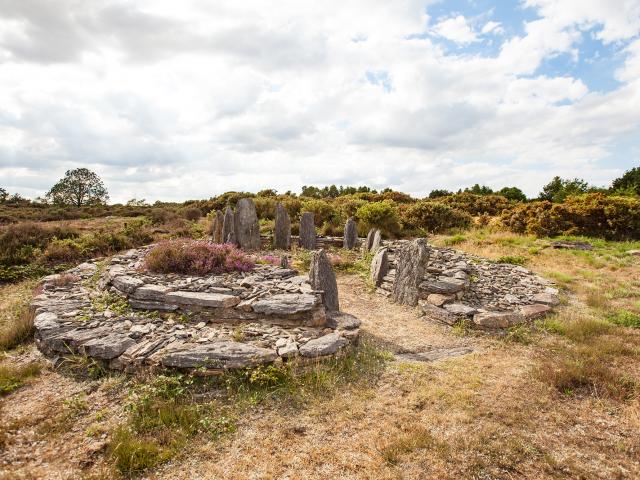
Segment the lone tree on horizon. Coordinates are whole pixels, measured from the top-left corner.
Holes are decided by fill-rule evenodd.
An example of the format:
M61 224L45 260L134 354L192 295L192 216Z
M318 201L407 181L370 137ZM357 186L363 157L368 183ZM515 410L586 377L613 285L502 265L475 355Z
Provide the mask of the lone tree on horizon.
M103 182L96 173L86 168L80 168L66 171L65 176L54 185L46 194L46 198L56 204L72 205L78 207L89 205L103 204L108 201L109 196Z

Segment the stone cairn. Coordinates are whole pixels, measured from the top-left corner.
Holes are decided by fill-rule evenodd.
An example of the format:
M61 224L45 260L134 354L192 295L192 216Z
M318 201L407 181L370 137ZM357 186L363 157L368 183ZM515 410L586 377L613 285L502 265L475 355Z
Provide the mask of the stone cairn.
M309 250L316 250L316 233L314 221L314 214L311 212L304 212L300 218L299 239L299 245L303 248Z
M105 264L89 262L61 274L46 277L42 282L42 293L33 299L31 306L35 314L36 344L43 353L56 357L72 354L86 355L113 369L129 371L152 368L202 369L214 373L226 370L288 361L296 356L301 361L331 356L357 341L360 323L357 318L339 311L335 277L324 252L315 252L309 279L293 270L270 265L256 265L252 271L200 276L148 273L142 268L149 246L111 257ZM117 301L118 308L105 307L103 302L92 301L106 296Z
M500 264L448 248L439 248L427 245L424 238L412 241L402 240L388 242L374 254L371 266L371 279L377 288L376 292L392 299L398 303L413 306L419 305L428 318L450 325L466 320L473 326L484 329L504 329L546 315L559 303L558 292L549 282L523 267L509 264Z
M349 217L345 225L344 231L343 248L345 249L352 250L356 248L358 241L357 229L357 225L353 217Z
M289 250L291 245L291 223L289 215L284 206L279 202L276 207L274 237L274 245L276 249Z

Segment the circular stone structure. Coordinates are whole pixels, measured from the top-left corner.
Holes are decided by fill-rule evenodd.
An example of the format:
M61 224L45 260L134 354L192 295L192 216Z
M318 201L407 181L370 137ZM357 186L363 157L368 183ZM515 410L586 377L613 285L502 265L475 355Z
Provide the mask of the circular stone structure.
M481 329L496 330L505 329L547 315L559 303L558 292L552 283L521 266L505 263L499 263L449 248L441 248L426 244L424 238L412 241L402 240L384 242L383 248L379 249L373 259L371 277L377 288L376 293L389 297L399 288L413 290L411 306L419 305L426 317L450 325L466 320L470 325ZM403 262L403 252L407 252L415 243L422 241L426 246L423 257L418 259L416 255L409 255L407 262L413 261L419 263L408 267L413 267L414 278L406 270L407 265L398 265ZM396 275L399 269L405 268L403 276ZM413 285L404 286L410 280Z
M298 275L297 271L269 265L256 265L252 271L200 276L149 273L142 269L144 258L150 247L127 251L102 262L87 262L62 274L45 277L41 285L42 293L34 298L31 305L35 314L36 344L43 353L50 356L81 354L100 361L113 369L128 371L145 368L161 367L219 371L297 360L325 358L337 354L358 340L360 320L346 313L325 311L321 292L312 289L307 276Z

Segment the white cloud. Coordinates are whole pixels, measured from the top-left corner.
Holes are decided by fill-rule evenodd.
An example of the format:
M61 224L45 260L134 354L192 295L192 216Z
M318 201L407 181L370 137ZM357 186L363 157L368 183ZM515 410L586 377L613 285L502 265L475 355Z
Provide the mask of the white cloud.
M487 34L491 33L495 34L500 35L504 33L504 30L501 23L500 22L492 21L488 21L483 27L481 31L482 34Z
M458 16L440 21L432 29L433 33L459 44L466 44L478 41L476 34L468 23L465 17L459 14Z
M537 75L540 63L556 54L575 52L580 40L580 24L599 21L607 32L624 20L612 14L577 9L574 16L540 0L541 19L528 23L522 36L505 39L497 57L447 53L428 37L428 3L419 0L337 2L284 1L270 10L257 1L231 2L148 0L135 3L62 0L54 8L45 0L0 1L0 186L32 196L42 195L67 167L88 166L103 176L115 202L134 197L151 200L208 197L230 189L249 190L271 187L284 191L306 184L369 184L375 187L391 186L420 196L435 188L455 188L480 181L496 187L514 183L533 195L553 175L580 176L602 184L620 172L605 162L621 138L640 134L640 45L637 40L626 47L625 64L615 74L623 86L607 94L592 93L579 78ZM476 35L464 16L437 23L438 34L460 43L474 42ZM385 72L394 87L389 90L365 81L366 72ZM487 22L482 31L497 33L500 26Z

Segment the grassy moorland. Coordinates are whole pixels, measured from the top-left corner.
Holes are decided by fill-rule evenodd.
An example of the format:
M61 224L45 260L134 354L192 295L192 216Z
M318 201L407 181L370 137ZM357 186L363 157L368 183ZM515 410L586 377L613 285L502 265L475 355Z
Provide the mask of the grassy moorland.
M352 253L336 251L342 308L362 318L364 339L358 350L346 357L302 371L295 368L267 368L209 380L171 374L158 377L133 377L111 373L82 357L69 358L54 369L33 347L27 303L37 284L32 278L0 286L0 478L114 478L134 476L153 478L633 478L639 477L640 426L640 259L626 252L640 248L640 243L581 238L595 247L589 251L553 249L549 239L484 227L429 238L433 244L455 248L497 260L521 264L558 283L564 302L552 317L498 336L482 334L460 327L448 328L425 321L417 312L372 294L361 274L367 266ZM123 219L74 220L73 227L90 236L103 231L105 221L125 227ZM431 362L408 361L403 353L433 350L445 352L442 359ZM150 235L167 236L167 228L150 226ZM295 264L303 268L308 260L303 253L296 253ZM472 353L448 357L446 353L463 348ZM198 220L197 232L207 228L205 219Z

